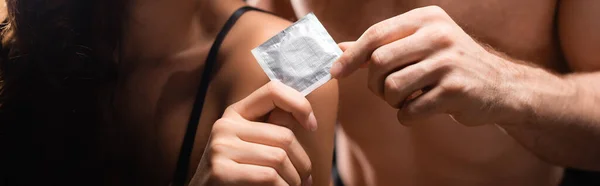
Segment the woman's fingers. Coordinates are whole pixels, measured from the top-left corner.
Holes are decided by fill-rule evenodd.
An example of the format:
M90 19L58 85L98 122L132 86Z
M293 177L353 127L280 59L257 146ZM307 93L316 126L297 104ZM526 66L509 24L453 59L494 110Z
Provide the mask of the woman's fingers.
M276 170L282 177L285 181L291 185L296 185L309 178L311 171L311 161L291 130L285 127L276 124L255 122L244 120L239 120L227 118L221 118L214 124L211 135L211 141L207 150L210 152L211 159L230 159L242 164L250 164L270 167ZM288 114L287 118L294 118ZM289 121L294 119L285 119Z
M276 108L270 113L268 119L267 117L266 123L273 124L285 127L291 129L289 130L294 130L300 125L296 119L294 118L292 114L278 108Z
M311 164L309 157L290 129L300 125L307 129L314 131L317 127L317 122L310 104L302 94L291 88L279 82L273 81L260 88L244 99L228 107L222 118L216 121L212 128L209 145L206 149L197 172L197 180L203 183L218 183L218 185L302 185L304 180L310 180ZM253 122L259 120L264 120L268 114L270 123ZM210 179L202 181L202 177Z
M276 170L270 167L248 164L241 164L229 159L219 159L221 160L213 161L212 167L216 167L212 171L213 177L211 183L215 185L242 186L290 186L279 174Z
M243 164L257 165L259 166L270 167L276 170L279 175L290 185L300 185L302 180L299 174L294 166L291 161L286 151L280 148L256 143L252 143L241 140L237 141L238 145L233 149L228 150L229 155L231 159L238 163Z
M253 182L255 184L250 184L253 185L260 186L264 185L269 186L292 186L286 182L276 171L274 172L273 173L274 169L270 167L257 166L253 165L245 164L239 164L239 170L244 171L246 171L251 174L257 174L257 181ZM246 185L250 185L248 184L240 184L241 186Z
M260 88L244 99L234 104L227 108L224 114L224 117L240 117L246 120L251 120L255 121L260 118L266 115L274 109L279 108L287 112L291 113L298 122L301 125L308 130L313 131L317 129L317 121L315 117L310 103L301 93L277 81L271 81L271 82Z
M307 179L310 175L312 167L310 159L308 155L300 144L291 130L285 127L275 125L267 123L252 122L252 125L248 125L241 128L237 134L239 138L247 142L261 144L279 148L286 152L286 154L289 158L297 172L303 180Z

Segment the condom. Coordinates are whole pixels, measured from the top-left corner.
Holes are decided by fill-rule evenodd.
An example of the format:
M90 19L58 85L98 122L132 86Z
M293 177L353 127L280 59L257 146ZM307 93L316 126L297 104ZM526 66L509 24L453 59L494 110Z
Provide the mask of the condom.
M342 53L342 51L313 13L307 15L251 51L261 67L267 75L273 81L278 81L297 90L305 96L324 84L331 79L331 75L329 71L334 61L338 59Z

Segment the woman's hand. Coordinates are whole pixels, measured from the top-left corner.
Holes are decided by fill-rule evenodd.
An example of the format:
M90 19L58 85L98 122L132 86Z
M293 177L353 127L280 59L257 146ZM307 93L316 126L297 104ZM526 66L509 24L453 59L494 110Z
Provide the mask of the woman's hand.
M190 185L275 185L279 186L296 185L310 185L312 181L310 176L311 168L311 163L307 154L296 138L290 127L300 125L309 130L314 131L317 127L317 122L310 104L307 99L295 90L275 81L267 84L254 92L244 99L228 107L222 118L215 122L212 130L210 139L195 175ZM260 122L266 120L272 123Z

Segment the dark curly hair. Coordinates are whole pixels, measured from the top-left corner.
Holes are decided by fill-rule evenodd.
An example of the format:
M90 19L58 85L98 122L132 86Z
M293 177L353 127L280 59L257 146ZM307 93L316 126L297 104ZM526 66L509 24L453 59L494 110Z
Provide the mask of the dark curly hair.
M99 132L103 124L110 121L110 98L112 87L116 81L116 67L119 61L119 46L126 7L125 0L6 0L7 15L2 25L0 55L0 185L31 185L41 183L45 185L62 185L79 184L88 185L93 178L102 174L103 160ZM93 183L102 183L101 179Z

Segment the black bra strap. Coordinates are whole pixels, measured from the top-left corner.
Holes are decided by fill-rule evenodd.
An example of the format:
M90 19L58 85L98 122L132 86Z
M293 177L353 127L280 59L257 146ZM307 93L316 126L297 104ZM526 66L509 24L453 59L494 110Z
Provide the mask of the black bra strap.
M191 154L194 144L196 132L204 104L206 93L207 93L212 76L213 69L217 60L218 52L223 41L230 30L238 19L246 12L252 10L263 11L252 7L244 6L235 11L231 17L227 21L217 36L209 52L205 65L200 85L197 92L194 104L187 127L183 142L181 147L180 154L177 164L176 171L173 180L173 186L182 186L186 183Z

